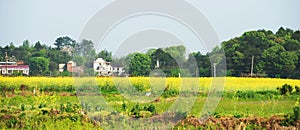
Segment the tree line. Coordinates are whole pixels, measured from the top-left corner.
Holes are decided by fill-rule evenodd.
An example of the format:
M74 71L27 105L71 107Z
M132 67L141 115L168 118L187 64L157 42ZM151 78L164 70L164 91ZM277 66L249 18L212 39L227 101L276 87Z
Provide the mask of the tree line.
M113 57L111 52L102 49L98 54L95 50L93 42L88 40L83 40L78 42L67 36L57 38L53 44L55 46L48 46L39 42L32 44L27 40L23 41L23 44L17 47L12 43L6 46L0 48L1 52L0 61L5 61L5 51L10 56L9 61L17 61L21 60L30 66L30 75L34 76L39 75L47 75L58 76L62 74L58 71L58 64L66 63L72 59L79 66L84 66L86 75L93 75L93 62L96 58L100 57L109 62L114 66L125 67L126 73L135 76L142 76L157 75L170 77L187 76L198 76L205 77L212 76L212 68L213 64L217 64L221 61L226 61L227 67L226 76L250 76L250 72L253 77L269 77L292 78L300 78L300 30L295 31L288 28L281 27L274 33L268 30L259 30L246 32L241 36L223 42L205 55L200 52L192 52L186 56L186 49L183 45L177 46L173 46L165 48L150 49L145 53L134 52L122 57ZM220 53L224 51L225 57ZM71 75L67 72L63 72L67 75ZM211 60L213 56L214 61Z
M300 73L300 30L295 31L287 28L280 27L276 33L271 32L273 31L261 30L245 32L242 36L231 39L222 43L220 48L224 49L226 56L227 68L228 70L227 75L232 76L242 76L250 73L253 59L253 73L258 76L266 77L295 78L300 78L299 71Z

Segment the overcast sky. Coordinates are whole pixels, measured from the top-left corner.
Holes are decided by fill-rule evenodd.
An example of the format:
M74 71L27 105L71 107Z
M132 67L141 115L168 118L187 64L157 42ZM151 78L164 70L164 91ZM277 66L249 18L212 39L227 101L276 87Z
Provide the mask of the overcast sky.
M16 45L20 45L24 40L28 39L33 44L38 41L44 44L52 45L57 37L64 36L69 36L77 41L81 31L89 20L101 9L112 2L112 0L87 0L83 1L67 0L50 0L46 1L38 0L0 0L0 46L4 46L12 42ZM275 31L282 26L295 30L299 30L300 26L300 7L299 9L300 1L298 0L227 0L223 1L217 0L187 0L197 7L204 16L206 16L216 32L220 40L222 41L242 35L243 32L251 30L264 29Z

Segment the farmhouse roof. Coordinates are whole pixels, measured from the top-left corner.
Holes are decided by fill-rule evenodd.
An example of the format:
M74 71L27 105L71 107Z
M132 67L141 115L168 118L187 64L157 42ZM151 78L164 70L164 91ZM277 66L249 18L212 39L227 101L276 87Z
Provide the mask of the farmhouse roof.
M4 66L0 66L0 68L3 68L1 69L6 68L10 69L14 68L25 69L29 69L29 66L27 65L2 65Z
M95 62L94 60L94 63L108 63L110 62L106 62L103 58L97 58Z

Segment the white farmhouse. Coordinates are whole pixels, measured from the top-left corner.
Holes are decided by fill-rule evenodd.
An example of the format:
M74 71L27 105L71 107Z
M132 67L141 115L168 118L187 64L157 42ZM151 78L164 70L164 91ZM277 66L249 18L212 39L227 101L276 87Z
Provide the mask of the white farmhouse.
M125 73L125 71L124 67L115 67L111 68L113 69L113 74L116 76L120 76Z
M112 65L111 67L111 62L107 62L101 58L97 58L93 65L94 72L98 74L98 76L111 76L113 72Z

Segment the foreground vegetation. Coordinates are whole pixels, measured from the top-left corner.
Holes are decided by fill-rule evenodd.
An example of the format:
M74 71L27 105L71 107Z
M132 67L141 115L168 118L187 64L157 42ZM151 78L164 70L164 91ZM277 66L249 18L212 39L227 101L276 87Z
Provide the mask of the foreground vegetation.
M203 128L214 129L220 128L227 129L247 128L251 129L270 128L299 128L299 88L300 80L278 79L252 78L226 78L226 83L222 97L214 112L212 111L206 120L199 120L200 115L203 114L202 110L208 98L212 78L186 79L190 81L197 81L198 87L197 93L184 93L181 96L182 91L189 90L183 88L196 84L186 82L180 78L168 78L161 84L152 82L159 80L146 77L118 78L91 78L95 80L96 88L102 93L94 93L89 87L93 84L86 84L83 79L79 81L74 78L20 77L0 77L0 129L10 128L19 129L51 129L55 128L60 129L66 128L87 129L116 128L115 126L120 126L124 128L134 128L142 125L133 121L138 120L147 120L154 124L162 122L163 119L171 119L167 124L154 125L157 127L162 126L183 129ZM122 91L127 89L121 89L118 87L129 88L126 84L128 80L132 83L131 87L136 88L138 93L153 93L147 98L151 98L150 102L146 98L141 102L135 98L128 98L127 91ZM196 95L195 102L191 102L192 108L187 112L178 107L178 111L167 111L173 106L178 99L184 102L186 97L190 97ZM155 92L161 90L161 96L155 98ZM162 85L163 89L156 89L153 85ZM105 108L103 103L109 105L112 109ZM154 128L148 124L143 126L145 128ZM132 122L127 122L127 117L133 119ZM93 100L98 97L100 100ZM101 101L101 96L105 99ZM182 82L186 83L181 86Z

